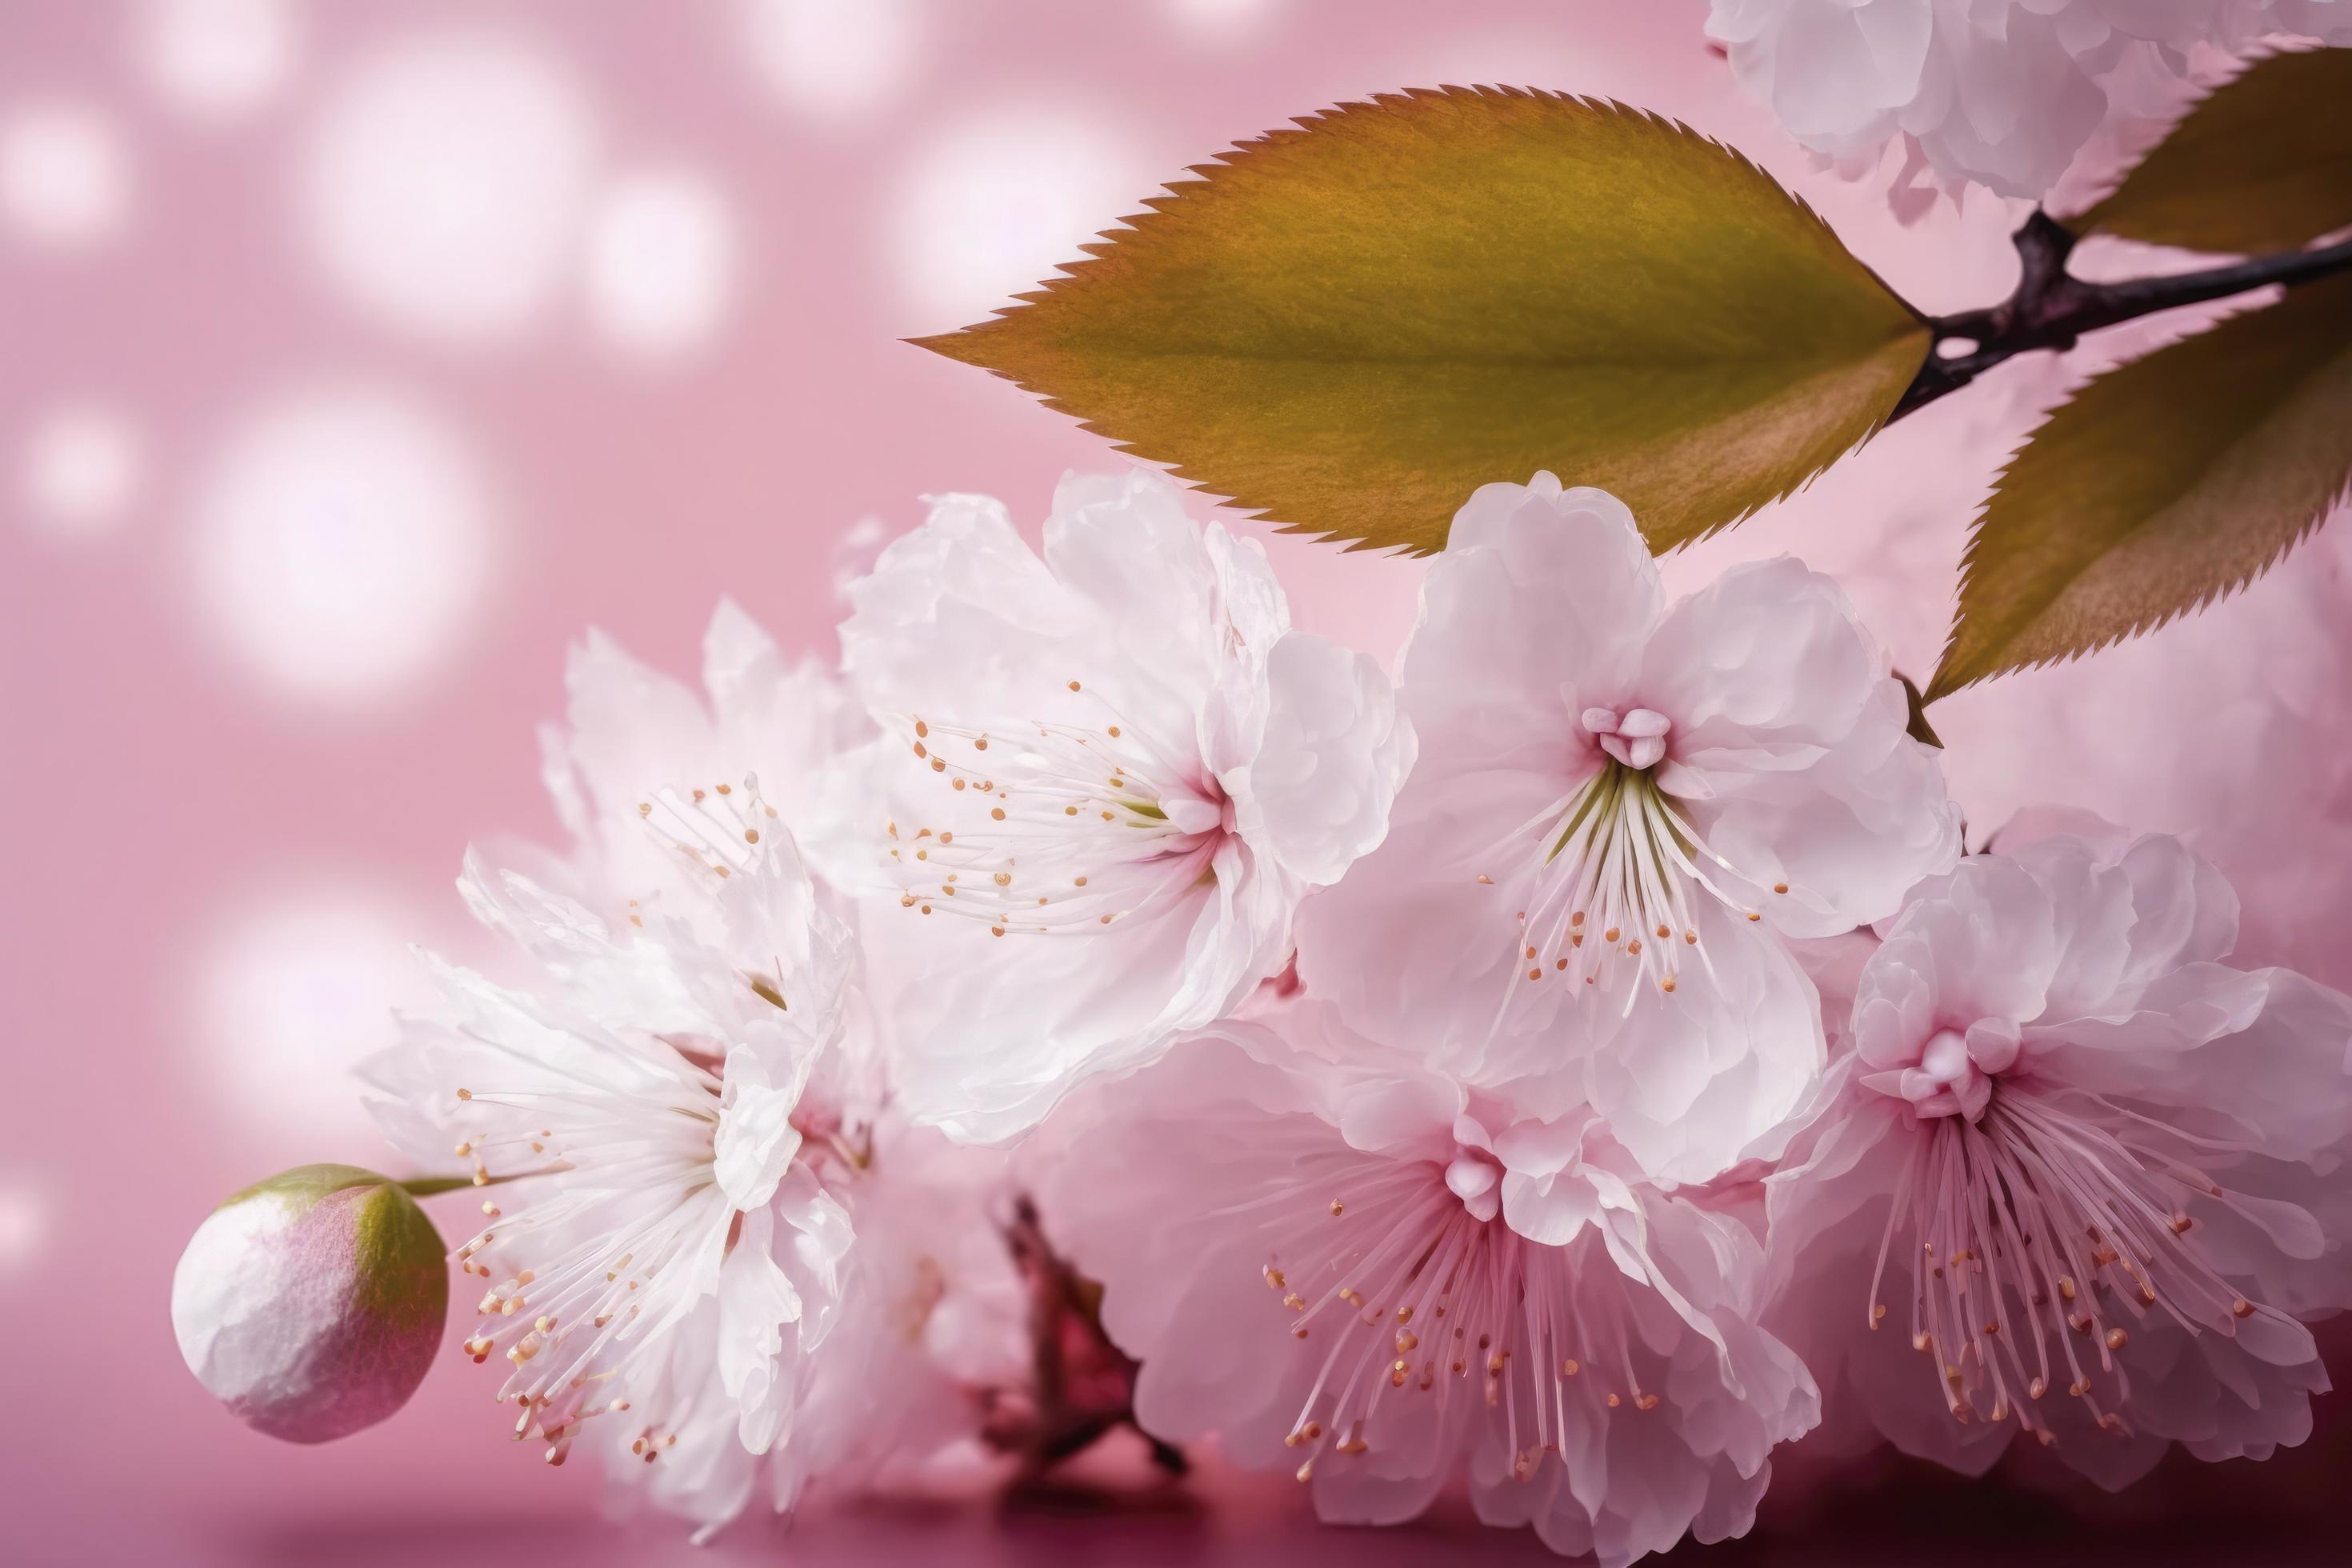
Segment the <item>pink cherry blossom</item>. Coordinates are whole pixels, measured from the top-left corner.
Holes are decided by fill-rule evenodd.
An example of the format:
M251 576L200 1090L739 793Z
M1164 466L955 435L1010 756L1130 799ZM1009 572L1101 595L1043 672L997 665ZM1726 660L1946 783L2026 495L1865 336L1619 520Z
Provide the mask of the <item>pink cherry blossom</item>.
M887 846L904 890L893 1002L909 1068L903 1081L909 1111L968 1140L1016 1136L1081 1078L1149 1061L1176 1032L1215 1021L1289 959L1293 910L1309 887L1334 881L1385 833L1389 805L1415 752L1388 679L1371 659L1290 627L1284 596L1256 543L1191 521L1172 484L1140 469L1119 477L1068 477L1057 490L1042 557L1019 538L1001 506L982 497L940 497L924 527L887 548L871 575L848 589L854 611L842 631L845 669L904 752L889 811L875 811L873 843Z
M2169 837L2130 838L2103 826L1971 858L1917 889L1862 970L1828 1107L1769 1186L1778 1304L1769 1321L1802 1351L1828 1390L1832 1425L1871 1425L1905 1449L1974 1472L1992 1463L2017 1432L2031 1432L2068 1463L2111 1487L2137 1479L2176 1440L2201 1458L2261 1457L2309 1433L2308 1395L2327 1384L2304 1318L2352 1305L2352 1203L2339 1174L2352 1135L2352 1000L2285 970L2239 971L2221 963L2236 938L2237 900L2216 873Z
M1770 1449L1813 1425L1817 1400L1803 1366L1751 1321L1763 1255L1734 1205L1654 1186L1588 1110L1544 1121L1347 1032L1327 1007L1304 1003L1275 1027L1237 1023L1185 1041L1153 1068L1074 1098L1026 1154L1053 1237L1104 1289L1103 1323L1140 1363L1136 1412L1149 1432L1175 1442L1215 1434L1238 1463L1293 1469L1328 1521L1389 1524L1415 1517L1452 1481L1466 1478L1483 1520L1533 1528L1553 1549L1620 1565L1691 1535L1706 1542L1743 1532L1769 1480Z
M1948 867L1958 850L1958 822L1930 750L1906 735L1906 697L1834 583L1786 558L1743 564L1670 607L1633 518L1613 498L1539 474L1530 485L1486 485L1455 517L1448 550L1431 565L1402 672L1402 700L1423 748L1386 844L1301 912L1300 978L1369 1036L1423 1049L1471 1083L1515 1083L1549 1114L1589 1104L1652 1174L1706 1181L1791 1111L1820 1072L1822 1046L1813 991L1784 943L1841 932L1894 911L1913 880Z

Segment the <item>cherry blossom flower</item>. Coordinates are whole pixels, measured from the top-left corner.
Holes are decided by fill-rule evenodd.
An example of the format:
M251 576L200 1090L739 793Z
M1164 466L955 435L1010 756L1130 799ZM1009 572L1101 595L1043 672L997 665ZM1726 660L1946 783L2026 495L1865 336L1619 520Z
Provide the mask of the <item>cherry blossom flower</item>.
M1533 1527L1552 1548L1618 1566L1691 1534L1707 1542L1744 1532L1769 1479L1770 1449L1812 1426L1818 1404L1810 1376L1791 1352L1752 1323L1763 1253L1739 1214L1650 1184L1588 1111L1544 1121L1345 1032L1328 1009L1307 1002L1274 1028L1239 1022L1187 1040L1153 1067L1073 1099L1025 1153L1051 1234L1082 1271L1103 1283L1102 1321L1118 1345L1140 1362L1135 1409L1146 1430L1172 1442L1217 1434L1228 1457L1248 1467L1293 1468L1328 1521L1392 1524L1419 1515L1448 1483L1466 1477L1482 1520Z
M1544 1115L1590 1104L1646 1172L1675 1180L1706 1181L1787 1117L1819 1076L1823 1051L1814 993L1784 942L1830 936L1894 912L1909 884L1952 863L1959 828L1931 751L1906 735L1907 699L1834 583L1786 558L1738 565L1670 608L1633 519L1612 497L1538 474L1531 484L1484 486L1454 519L1448 550L1432 564L1402 670L1402 698L1423 752L1385 845L1301 911L1298 971L1308 994L1334 1001L1361 1032L1417 1049L1475 1084L1510 1084Z
M848 590L854 612L841 631L845 671L907 757L886 831L907 922L892 1005L908 1055L908 1109L964 1140L1000 1141L1029 1128L1078 1079L1149 1061L1173 1034L1222 1017L1290 957L1292 911L1309 887L1333 882L1384 834L1388 806L1415 752L1387 679L1371 659L1289 626L1286 602L1258 546L1188 520L1172 484L1140 469L1118 477L1067 477L1057 490L1041 558L1017 536L1001 505L981 497L941 497L923 527L885 550L874 574Z
M2352 1200L2340 1173L2352 1137L2352 1000L2285 970L2239 971L2220 962L2236 937L2237 900L2216 873L2169 837L2129 838L2104 825L1973 858L1917 889L1862 970L1827 1108L1769 1184L1777 1301L1771 1321L1824 1380L1835 1420L1871 1425L1906 1450L1975 1473L2028 1431L2068 1463L2111 1488L2138 1478L2177 1440L2200 1458L2261 1457L2309 1433L2308 1395L2328 1385L2305 1318L2352 1305Z
M469 1160L483 1197L484 1226L456 1250L461 1268L485 1282L479 1327L465 1347L477 1363L501 1356L510 1368L499 1398L519 1407L516 1429L560 1464L583 1429L606 1417L632 1455L653 1463L714 1412L754 1455L785 1443L809 1382L808 1358L838 1321L854 1230L841 1194L865 1167L874 1070L844 1028L857 956L847 930L824 910L776 815L749 785L645 801L646 826L704 865L703 912L635 913L616 932L583 906L469 858L461 888L480 920L515 942L547 972L546 986L520 992L436 961L446 1000L435 1015L404 1019L404 1042L371 1065L379 1121L415 1157Z
M813 657L788 660L770 636L730 599L719 602L704 638L703 694L642 663L602 633L593 632L571 650L566 670L568 721L540 729L543 777L576 849L563 867L532 862L543 879L600 909L611 895L646 900L701 879L699 864L678 857L666 839L645 832L636 807L665 786L691 783L709 790L754 776L823 884L847 894L880 885L879 856L861 847L853 825L875 729L835 676ZM704 907L689 891L682 900L688 908Z
M1930 175L1954 188L1972 181L2005 196L2041 199L2118 114L2154 110L2167 86L2266 38L2284 35L2352 43L2352 5L2340 0L1714 0L1706 31L1726 47L1741 86L1769 106L1801 144L1856 172L1872 164L1889 142L1902 141L1907 160L1897 180L1897 200Z
M795 1507L813 1485L833 1489L868 1488L985 1462L976 1444L984 1414L977 1391L1015 1386L1027 1375L1026 1299L999 1227L1005 1201L1003 1154L958 1143L885 1112L862 1149L866 1163L836 1189L857 1237L842 1262L839 1307L821 1350L809 1360L789 1441L756 1454L741 1441L714 1348L722 1333L723 1304L709 1298L667 1339L661 1374L668 1387L688 1391L656 1464L638 1463L635 1452L619 1452L616 1475L659 1507L697 1522L696 1540L708 1540L759 1500L780 1512Z

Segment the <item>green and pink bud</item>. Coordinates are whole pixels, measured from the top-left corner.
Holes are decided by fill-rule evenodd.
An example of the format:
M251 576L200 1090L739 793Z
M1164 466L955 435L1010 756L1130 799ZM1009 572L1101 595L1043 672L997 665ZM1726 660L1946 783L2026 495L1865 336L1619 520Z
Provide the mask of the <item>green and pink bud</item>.
M171 1309L180 1350L198 1381L243 1421L266 1434L294 1442L323 1442L352 1434L391 1415L411 1398L436 1352L445 1322L448 1287L445 1248L433 1225L401 1184L357 1167L314 1163L288 1171L230 1196L199 1226L175 1268Z

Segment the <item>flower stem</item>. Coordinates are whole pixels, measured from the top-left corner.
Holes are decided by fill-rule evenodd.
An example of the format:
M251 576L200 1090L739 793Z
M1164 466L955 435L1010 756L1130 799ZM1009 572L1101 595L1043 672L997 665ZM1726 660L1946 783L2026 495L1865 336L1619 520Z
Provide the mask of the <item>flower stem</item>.
M1935 347L1890 416L1890 423L1970 383L1981 374L2021 353L2036 350L2065 351L2074 347L2082 333L2160 311L2227 297L2274 284L2289 287L2352 269L2352 239L2312 249L2263 257L2194 273L2102 283L2075 279L2065 268L2077 237L2037 208L2013 237L2022 268L2013 296L1998 306L1930 319ZM1971 345L1966 352L1948 356L1940 352L1945 343L1957 341Z
M474 1184L469 1175L450 1177L417 1178L403 1180L396 1184L413 1198L430 1197Z
M419 1177L403 1180L395 1184L414 1198L425 1198L458 1190L498 1185L518 1179L520 1175L551 1173L554 1170L569 1169L569 1165L560 1165L541 1171L492 1175L478 1181L471 1176Z

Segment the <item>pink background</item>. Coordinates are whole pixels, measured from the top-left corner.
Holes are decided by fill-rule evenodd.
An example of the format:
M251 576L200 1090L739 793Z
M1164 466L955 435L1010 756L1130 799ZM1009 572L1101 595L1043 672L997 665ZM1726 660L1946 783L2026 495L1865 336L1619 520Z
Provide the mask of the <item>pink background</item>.
M1498 80L1610 95L1678 116L1746 151L1816 204L1862 257L1925 310L1986 303L2007 289L2010 210L1988 201L1899 228L1874 190L1811 168L1704 47L1701 0L898 0L905 28L854 58L802 39L799 73L763 68L736 0L301 4L281 69L159 68L152 5L10 0L0 10L0 187L11 128L63 101L111 141L119 174L78 216L32 195L0 215L0 697L7 939L0 947L0 1298L7 1417L0 1426L0 1555L22 1562L685 1558L680 1531L599 1521L594 1466L551 1472L507 1442L486 1384L453 1355L394 1422L323 1450L280 1447L228 1419L182 1370L165 1312L170 1269L190 1228L228 1190L293 1162L383 1160L341 1075L382 1038L412 938L478 957L449 885L469 837L554 831L538 786L533 723L560 711L563 647L591 625L689 677L711 605L732 595L792 646L830 652L835 552L854 522L912 525L929 490L992 491L1034 527L1061 471L1120 459L1006 386L897 341L973 320L1191 161L1331 100L1410 85ZM2339 542L2326 533L2247 597L2088 666L1998 683L1937 710L1975 842L2023 801L2053 798L2196 837L2246 889L2248 961L2290 959L2344 984L2342 852L2350 837ZM2144 1561L2290 1552L2327 1517L2347 1442L2325 1404L2321 1440L2267 1467L2174 1468L2120 1500L2075 1505L1903 1469L1831 1505L1786 1487L1730 1562L1810 1561L1818 1540L1857 1557L2069 1549L2076 1530ZM1675 563L1677 576L1790 548L1842 574L1904 669L1925 676L1940 639L1967 520L2034 408L2114 349L2095 343L2063 368L2044 356L1895 428L1802 496ZM398 175L404 150L351 117L404 48L438 60L485 49L553 92L553 128L439 274L385 256L405 186L339 271L303 182L310 162L352 135ZM1218 1510L992 1513L979 1503L813 1512L793 1542L806 1559L1423 1561L1454 1534L1316 1532L1283 1484L1213 1476ZM411 457L330 452L328 487L369 536L302 535L326 566L307 574L234 554L244 434L278 409L333 408L332 388L359 388L447 447L457 500ZM713 304L653 268L654 325L614 344L593 260L599 204L643 169L682 170L732 237L732 283ZM1416 568L1269 536L1300 622L1388 655L1411 622ZM135 458L58 471L52 417L94 402ZM756 1521L715 1550L722 1561L773 1548ZM1498 1560L1542 1559L1531 1539L1490 1537Z

